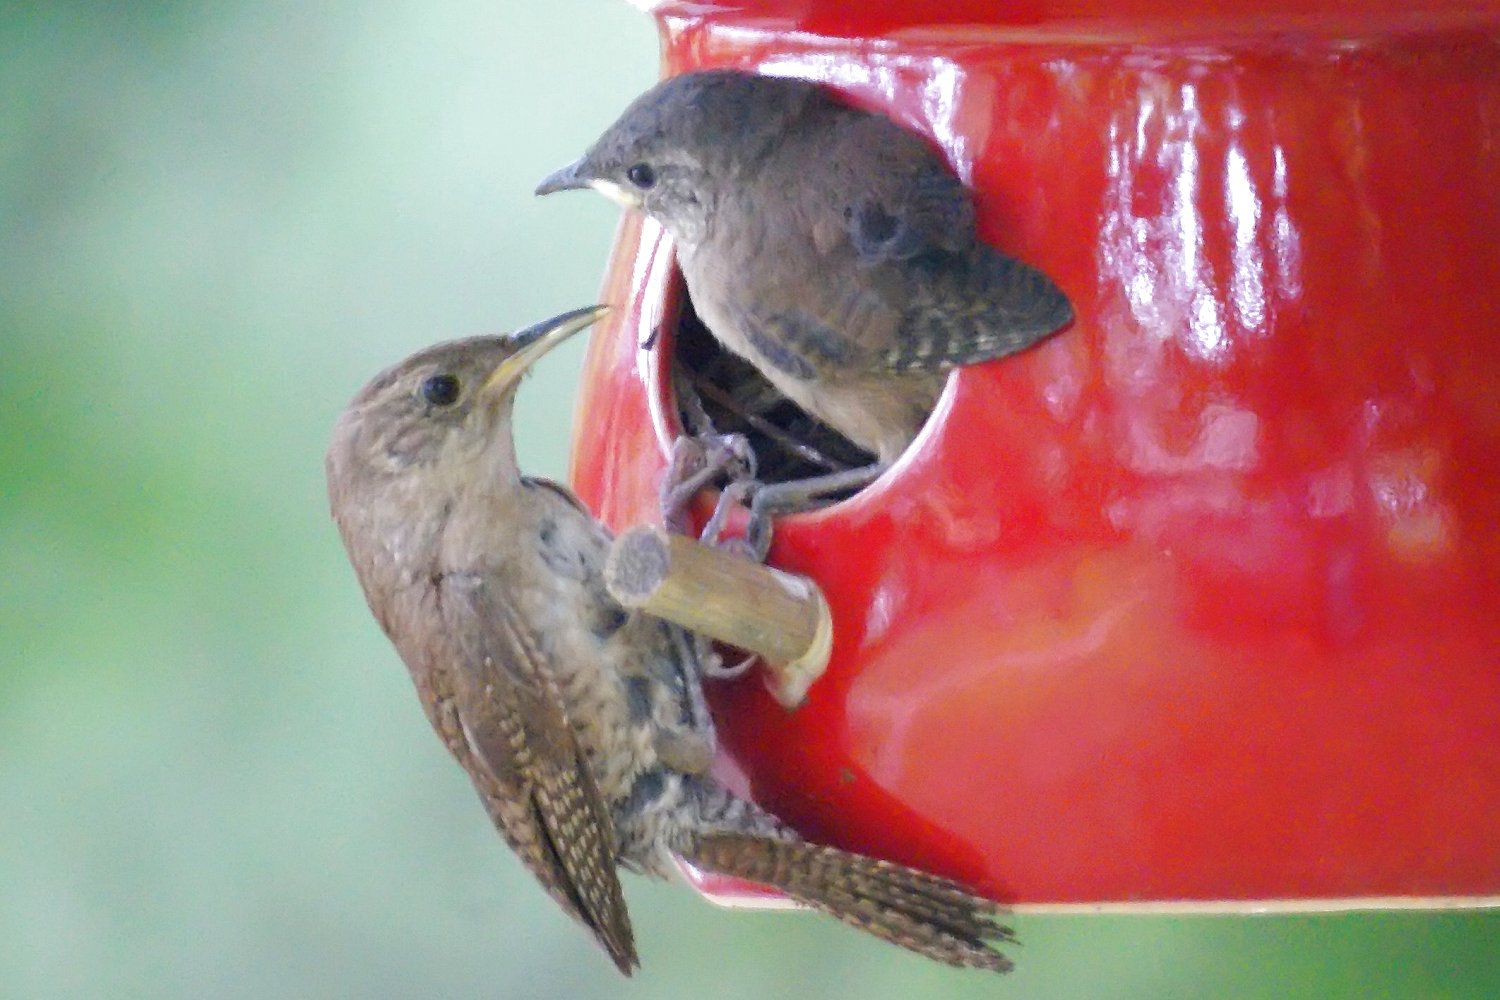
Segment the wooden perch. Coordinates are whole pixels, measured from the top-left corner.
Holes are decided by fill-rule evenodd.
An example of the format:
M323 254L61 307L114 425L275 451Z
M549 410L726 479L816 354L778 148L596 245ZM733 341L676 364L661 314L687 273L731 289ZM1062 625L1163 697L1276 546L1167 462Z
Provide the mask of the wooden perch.
M768 687L785 707L796 708L827 665L832 645L832 615L820 590L812 581L738 557L654 526L644 525L630 529L615 539L603 572L611 597L626 607L637 608L713 639L760 656L769 670Z

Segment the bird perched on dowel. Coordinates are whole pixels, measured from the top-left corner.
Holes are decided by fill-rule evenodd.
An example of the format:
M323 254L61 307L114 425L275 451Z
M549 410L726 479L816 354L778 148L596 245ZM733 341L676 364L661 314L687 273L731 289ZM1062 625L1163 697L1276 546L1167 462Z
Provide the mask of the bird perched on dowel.
M694 307L713 335L731 351L745 358L791 400L878 458L876 466L803 483L800 488L762 492L760 506L791 506L801 499L867 482L906 449L931 413L948 370L1020 352L1070 322L1073 310L1059 287L1038 269L1005 255L979 239L969 191L928 142L884 116L850 107L814 83L727 70L686 73L662 82L633 102L580 159L543 179L536 193L588 187L656 219L671 234Z
M562 486L518 472L511 425L516 385L533 362L562 339L592 323L601 309L572 312L515 335L469 339L426 349L380 374L357 394L338 421L326 463L332 511L370 607L408 667L431 724L469 776L501 834L557 903L590 931L626 975L639 964L616 866L665 877L674 852L701 869L760 882L891 942L949 964L1005 971L1011 963L989 945L1013 940L992 903L941 877L804 841L769 814L723 789L709 775L715 736L702 696L700 647L682 630L644 614L628 614L608 596L602 575L611 536Z

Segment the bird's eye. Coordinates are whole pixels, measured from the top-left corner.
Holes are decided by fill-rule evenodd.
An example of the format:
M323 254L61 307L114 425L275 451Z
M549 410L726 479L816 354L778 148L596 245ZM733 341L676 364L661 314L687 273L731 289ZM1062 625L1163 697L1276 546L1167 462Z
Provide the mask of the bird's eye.
M449 374L437 374L427 378L421 383L420 392L423 398L429 403L436 406L448 406L455 402L459 396L460 386L457 378Z
M626 175L629 181L638 188L645 189L651 188L656 183L656 175L654 170L648 163L637 163L628 168Z

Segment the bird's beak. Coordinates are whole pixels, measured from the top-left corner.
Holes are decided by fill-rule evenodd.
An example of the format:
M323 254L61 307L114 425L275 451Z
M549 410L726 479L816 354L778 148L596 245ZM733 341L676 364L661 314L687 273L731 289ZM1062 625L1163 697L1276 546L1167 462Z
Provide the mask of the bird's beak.
M539 196L561 191L588 187L593 179L588 176L588 166L587 157L580 158L546 176L537 186L534 193Z
M572 335L590 326L609 311L609 306L598 305L571 311L511 334L508 339L515 351L499 364L486 379L481 391L486 394L502 392L517 383L535 362Z
M617 183L594 175L591 165L585 156L550 174L539 183L534 193L539 196L565 190L592 188L610 200L627 208L639 208L642 204L640 198Z

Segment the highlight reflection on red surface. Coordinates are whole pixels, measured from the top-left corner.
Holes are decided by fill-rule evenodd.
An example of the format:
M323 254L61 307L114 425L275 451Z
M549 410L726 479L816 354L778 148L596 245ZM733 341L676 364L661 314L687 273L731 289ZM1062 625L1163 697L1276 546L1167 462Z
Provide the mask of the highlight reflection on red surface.
M957 374L924 436L894 470L853 502L781 523L771 561L820 581L838 628L831 668L799 711L784 712L752 677L711 690L729 767L757 799L813 837L958 876L1005 900L1029 903L1500 895L1500 189L1500 7L1396 21L1367 14L1358 33L1323 25L1288 33L1232 4L1233 21L1180 19L1159 39L1139 22L1134 39L1046 21L1062 7L1037 7L1027 29L973 26L979 4L942 5L952 16L917 27L925 6L865 21L829 4L764 4L780 21L722 10L691 16L662 11L669 72L723 65L816 79L933 137L975 191L985 237L1056 277L1078 308L1075 326L1032 352ZM670 424L657 358L635 347L670 309L671 253L655 226L630 217L622 226L604 295L625 307L594 337L579 414L573 477L585 500L616 528L651 519Z

